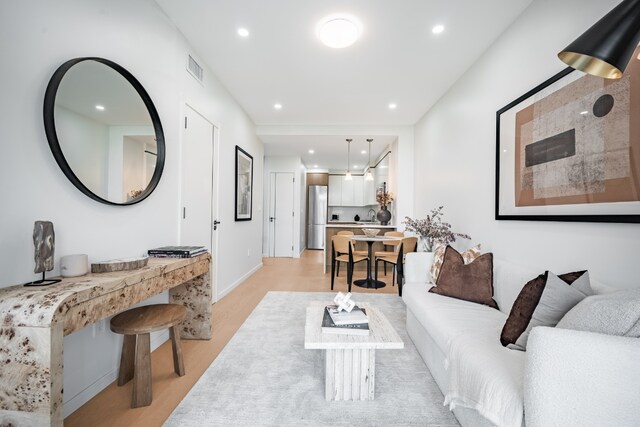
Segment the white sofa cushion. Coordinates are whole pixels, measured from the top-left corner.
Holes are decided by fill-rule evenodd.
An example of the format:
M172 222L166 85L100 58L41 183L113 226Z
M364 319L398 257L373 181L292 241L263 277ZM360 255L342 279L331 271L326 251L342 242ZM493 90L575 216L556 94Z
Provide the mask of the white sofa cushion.
M484 305L439 295L428 292L429 287L423 283L408 283L403 286L403 299L408 307L438 345L443 353L447 353L450 339L466 332L478 333L483 330L490 331L495 334L495 338L498 345L500 331L506 320L507 316L500 311Z
M445 393L445 403L452 409L459 406L473 409L497 426L522 426L524 414L523 375L526 353L508 349L502 346L496 336L500 332L485 330L479 333L471 332L462 334L451 340L447 356L447 369L448 389Z

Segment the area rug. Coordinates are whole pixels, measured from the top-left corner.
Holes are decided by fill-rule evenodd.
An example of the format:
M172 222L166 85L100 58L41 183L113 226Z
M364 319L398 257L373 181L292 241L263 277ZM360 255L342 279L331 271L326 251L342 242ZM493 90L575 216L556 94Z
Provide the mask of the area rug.
M322 350L304 350L304 326L307 306L310 301L332 301L334 293L269 292L167 420L164 426L429 426L458 426L456 419L443 404L443 396L406 332L406 308L401 298L395 295L354 294L355 300L374 304L383 312L405 343L404 350L376 350L375 401L326 401L324 393L324 362Z

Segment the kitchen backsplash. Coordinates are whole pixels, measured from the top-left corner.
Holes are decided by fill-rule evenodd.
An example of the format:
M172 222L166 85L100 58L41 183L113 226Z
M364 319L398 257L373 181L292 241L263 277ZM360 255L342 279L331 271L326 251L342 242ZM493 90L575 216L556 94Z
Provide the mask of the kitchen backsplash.
M361 221L364 221L368 219L371 219L372 215L375 217L375 213L379 210L379 205L370 205L372 206L358 207L328 207L328 221L332 221L332 215L338 215L340 221L353 221L356 214L359 216Z

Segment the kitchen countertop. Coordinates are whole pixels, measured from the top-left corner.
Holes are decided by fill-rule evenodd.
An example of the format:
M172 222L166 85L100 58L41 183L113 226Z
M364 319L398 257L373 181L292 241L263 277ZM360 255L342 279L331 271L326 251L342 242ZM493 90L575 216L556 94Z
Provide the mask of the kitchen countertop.
M341 221L336 222L328 222L325 227L342 228L378 228L391 229L395 229L398 227L394 225L382 225L379 223L360 223Z

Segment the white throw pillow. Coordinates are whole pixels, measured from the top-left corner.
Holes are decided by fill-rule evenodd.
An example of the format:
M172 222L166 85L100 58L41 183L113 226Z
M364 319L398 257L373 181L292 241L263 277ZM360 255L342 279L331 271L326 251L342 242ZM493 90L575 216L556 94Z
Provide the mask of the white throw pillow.
M570 310L557 324L558 328L595 332L610 335L634 337L640 337L640 288L620 291L608 294L590 296L582 301Z

